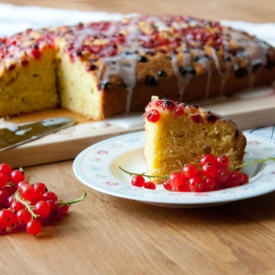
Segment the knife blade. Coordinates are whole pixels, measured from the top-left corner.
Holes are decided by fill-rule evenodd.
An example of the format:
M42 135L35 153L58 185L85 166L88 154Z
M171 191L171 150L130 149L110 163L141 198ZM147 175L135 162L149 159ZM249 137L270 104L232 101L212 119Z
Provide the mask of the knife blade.
M38 121L31 122L22 124L13 125L6 128L0 129L0 151L1 151L32 141L44 136L73 125L76 123L75 119L67 117L57 117L53 118L50 118Z

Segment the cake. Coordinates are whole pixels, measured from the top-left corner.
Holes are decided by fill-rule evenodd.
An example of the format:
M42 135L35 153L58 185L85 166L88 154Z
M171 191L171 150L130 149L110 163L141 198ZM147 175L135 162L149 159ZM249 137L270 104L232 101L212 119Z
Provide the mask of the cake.
M275 49L263 41L246 33L222 25L218 22L186 16L157 15L126 16L117 21L96 22L36 30L29 29L13 36L0 38L0 117L19 115L60 106L83 115L92 120L100 120L127 112L142 112L153 95L178 101L191 102L223 95L227 96L249 87L271 85L275 78Z
M246 144L246 139L241 130L238 129L235 123L216 114L197 106L193 106L167 99L160 99L157 97L152 97L152 99L146 107L144 116L145 126L145 142L144 155L148 170L146 174L154 176L164 176L169 175L173 172L181 172L184 165L192 163L199 167L199 161L202 156L206 154L211 154L216 157L222 155L229 157L229 168L233 168L243 163ZM160 183L162 178L157 178L153 180Z
M0 117L11 116L48 109L55 108L58 102L58 96L56 84L55 59L55 51L52 40L47 31L38 31L28 30L23 33L12 36L8 38L0 38Z

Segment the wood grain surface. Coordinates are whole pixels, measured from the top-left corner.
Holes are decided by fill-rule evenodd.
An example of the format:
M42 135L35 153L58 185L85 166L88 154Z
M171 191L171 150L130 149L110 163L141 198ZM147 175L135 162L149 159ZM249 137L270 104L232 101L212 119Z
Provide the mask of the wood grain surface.
M158 275L177 274L207 275L220 274L264 274L268 275L275 274L275 193L232 203L207 208L177 209L152 206L139 202L113 197L90 189L78 181L72 171L72 160L28 167L24 168L28 180L33 183L39 181L45 182L51 190L55 191L63 201L78 197L85 191L87 196L83 203L74 205L65 217L44 227L42 233L35 237L30 236L18 229L15 233L1 236L0 265L1 274L43 275L84 274L116 275L127 274L154 274ZM208 1L198 0L182 1L178 0L164 1L149 0L145 1L1 1L23 5L36 5L85 10L95 10L127 13L131 12L148 13L181 13L215 19L241 20L255 22L274 22L275 6L274 1L236 0L214 0Z

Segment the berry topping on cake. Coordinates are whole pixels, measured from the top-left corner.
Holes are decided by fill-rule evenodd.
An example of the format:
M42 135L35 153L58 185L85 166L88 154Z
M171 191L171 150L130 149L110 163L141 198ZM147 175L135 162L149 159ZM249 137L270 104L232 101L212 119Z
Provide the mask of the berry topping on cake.
M223 95L230 95L252 86L268 86L275 80L275 48L252 35L224 26L220 22L186 16L172 15L123 16L120 20L82 23L71 26L62 26L55 28L45 28L38 30L29 29L23 32L7 37L0 38L0 90L4 92L0 96L0 116L9 116L52 108L59 106L74 111L94 120L99 120L119 114L132 111L143 111L151 96L157 95L161 98L168 97L172 100L190 102ZM182 115L182 110L178 104L173 112ZM193 119L199 122L198 116L194 114Z

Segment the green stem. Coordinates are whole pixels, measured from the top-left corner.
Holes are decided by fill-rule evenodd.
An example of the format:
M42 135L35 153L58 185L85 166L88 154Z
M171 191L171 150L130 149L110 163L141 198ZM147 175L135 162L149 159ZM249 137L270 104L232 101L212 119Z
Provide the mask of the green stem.
M35 214L33 211L33 205L32 207L29 203L29 201L23 199L20 195L19 191L16 191L14 194L14 199L19 202L20 202L24 205L26 210L30 213L33 219L35 219L39 217L39 215Z
M131 176L141 175L142 176L146 177L150 179L151 178L161 178L166 179L170 176L161 176L155 175L157 176L150 175L143 173L138 173L130 172L126 170L119 166L119 169Z
M60 206L62 206L66 205L71 206L73 204L80 202L82 202L87 195L87 194L88 193L84 192L81 197L75 200L65 201L67 202L59 201L56 203Z
M275 161L275 157L268 157L265 159L260 159L256 160L246 163L236 166L234 169L241 169L245 167L253 165L259 163L261 163L269 161L273 161L273 162Z

